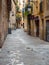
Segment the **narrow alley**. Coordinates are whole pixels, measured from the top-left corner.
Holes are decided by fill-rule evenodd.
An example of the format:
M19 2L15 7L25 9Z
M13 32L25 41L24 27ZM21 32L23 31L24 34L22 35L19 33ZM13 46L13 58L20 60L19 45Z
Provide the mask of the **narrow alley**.
M12 33L13 34L8 34L8 35L5 41L1 50L0 51L0 65L49 65L49 44L48 43L43 41L44 40L40 40L39 38L29 36L26 32L23 31L23 29L15 29L17 30L13 30Z
M0 0L0 65L49 65L49 0Z

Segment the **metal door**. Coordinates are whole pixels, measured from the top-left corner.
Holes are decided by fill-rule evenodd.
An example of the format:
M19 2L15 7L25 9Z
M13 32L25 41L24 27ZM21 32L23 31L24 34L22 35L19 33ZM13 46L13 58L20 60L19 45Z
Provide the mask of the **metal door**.
M47 20L46 23L46 41L49 41L49 20Z

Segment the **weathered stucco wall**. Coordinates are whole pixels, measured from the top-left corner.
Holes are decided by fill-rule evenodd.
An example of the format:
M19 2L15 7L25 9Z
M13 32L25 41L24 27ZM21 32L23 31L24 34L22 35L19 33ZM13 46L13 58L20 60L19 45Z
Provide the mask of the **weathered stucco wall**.
M8 16L7 11L7 0L1 0L0 3L0 9L1 7L0 12L0 47L2 47L4 40L6 37L8 30L8 21L7 23L8 19L7 14Z

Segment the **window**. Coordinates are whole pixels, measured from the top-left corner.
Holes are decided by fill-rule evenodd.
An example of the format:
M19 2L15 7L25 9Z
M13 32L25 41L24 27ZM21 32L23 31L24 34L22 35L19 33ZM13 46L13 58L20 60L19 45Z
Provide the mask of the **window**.
M41 1L40 4L40 12L43 12L43 1Z
M49 0L46 0L46 4L47 6L46 7L48 11L49 9Z

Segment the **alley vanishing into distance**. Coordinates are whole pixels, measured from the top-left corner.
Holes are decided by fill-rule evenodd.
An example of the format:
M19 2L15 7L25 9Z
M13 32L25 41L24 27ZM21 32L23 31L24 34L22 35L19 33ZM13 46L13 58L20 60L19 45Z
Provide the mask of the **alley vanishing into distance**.
M29 36L26 32L23 31L23 29L17 29L15 30L14 31L13 29L12 34L8 34L6 39L1 50L0 51L0 65L49 65L49 44L48 43L43 41L44 40L40 40L39 38Z
M0 0L0 65L49 65L49 0Z

